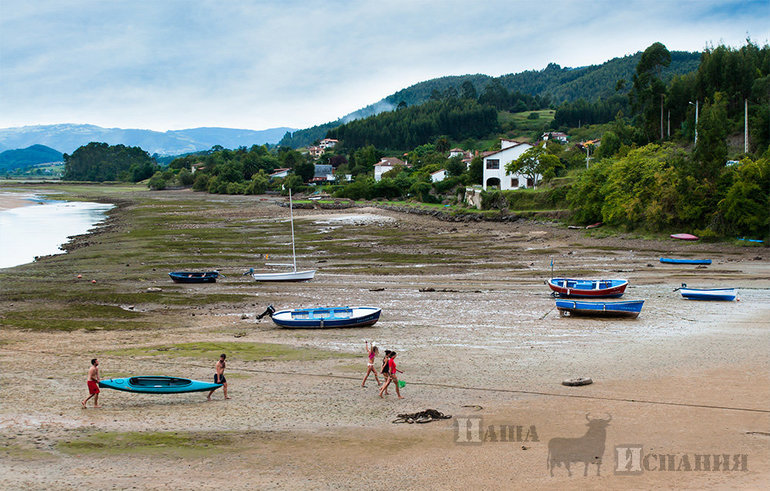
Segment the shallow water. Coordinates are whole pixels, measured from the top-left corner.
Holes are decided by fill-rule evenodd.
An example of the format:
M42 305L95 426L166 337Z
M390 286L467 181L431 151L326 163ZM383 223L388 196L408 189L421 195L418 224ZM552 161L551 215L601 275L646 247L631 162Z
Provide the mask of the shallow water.
M35 257L63 253L60 246L68 242L70 236L84 234L93 228L106 217L106 213L114 205L90 202L68 202L31 199L36 204L0 211L0 268L6 268L33 262Z

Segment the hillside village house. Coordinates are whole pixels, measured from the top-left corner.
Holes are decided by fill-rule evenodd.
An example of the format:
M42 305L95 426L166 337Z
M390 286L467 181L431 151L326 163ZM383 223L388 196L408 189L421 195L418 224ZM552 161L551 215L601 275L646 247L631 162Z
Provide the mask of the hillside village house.
M550 139L557 141L561 143L568 143L568 138L566 134L562 132L547 132L549 133L544 133L541 137L542 140L547 141Z
M273 173L269 174L269 178L271 179L276 178L283 178L287 177L290 170L289 168L278 168L280 169L275 169Z
M505 169L506 165L517 159L527 150L534 147L529 144L511 140L501 139L501 150L488 154L483 157L483 188L485 191L489 188L504 190L510 190L533 187L535 184L532 179L518 173L512 174L507 173ZM539 182L542 176L536 176Z
M320 183L331 182L335 181L335 177L333 174L333 166L325 164L314 164L314 176L311 180L310 183Z
M432 183L433 182L440 182L447 178L447 172L445 169L441 169L430 174Z
M308 147L308 152L311 157L315 159L318 159L323 154L324 150L322 147L318 146L312 146Z
M324 138L326 139L321 140L319 144L319 147L324 150L328 149L329 148L333 148L338 142L338 140L334 139Z
M383 174L391 170L397 166L405 166L405 162L397 158L393 157L386 157L382 158L380 162L374 165L374 177L375 181L380 181Z

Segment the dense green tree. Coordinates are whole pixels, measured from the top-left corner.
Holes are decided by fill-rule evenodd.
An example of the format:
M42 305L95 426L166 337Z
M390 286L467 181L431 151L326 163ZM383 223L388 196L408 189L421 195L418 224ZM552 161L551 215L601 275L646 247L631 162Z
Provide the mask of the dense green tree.
M636 68L636 72L633 77L633 86L629 96L639 126L643 131L648 141L661 140L660 125L660 112L663 104L666 91L666 86L661 77L663 68L669 66L671 62L671 54L662 43L655 42L644 51Z
M121 178L142 180L151 176L159 168L147 152L138 147L129 147L122 145L116 145L112 146L105 143L92 142L87 145L79 147L71 155L63 154L65 165L63 179L79 181L113 181Z
M543 179L547 180L555 177L556 170L561 167L561 163L558 157L548 153L546 149L542 146L538 145L527 150L517 159L509 163L505 166L505 170L509 173L520 173L532 179L535 188L538 182L538 178L542 176Z

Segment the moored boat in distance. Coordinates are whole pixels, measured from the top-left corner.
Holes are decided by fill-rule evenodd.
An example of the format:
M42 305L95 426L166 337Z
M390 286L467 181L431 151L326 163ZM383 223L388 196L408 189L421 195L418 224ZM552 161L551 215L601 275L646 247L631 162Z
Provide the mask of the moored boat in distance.
M690 300L721 301L734 301L737 296L737 290L734 288L712 288L708 289L688 288L686 284L683 283L681 287L675 290L680 292L683 298Z
M545 282L555 294L561 297L588 298L618 298L623 295L628 284L628 280L622 279L602 279L600 280L588 279L553 278Z
M286 328L335 328L364 327L374 325L379 319L382 309L375 307L361 306L349 307L327 307L288 309L271 313L271 318L276 325Z
M604 302L598 301L584 301L578 300L556 299L556 306L561 316L611 317L619 317L636 318L640 313L645 300Z
M670 237L674 239L683 240L687 240L692 241L699 240L699 237L691 234L683 233L679 233L677 234L671 234Z
M217 271L197 272L182 271L178 272L172 272L168 273L172 280L177 283L214 283L221 274Z
M129 392L140 393L165 394L208 391L216 389L223 385L177 377L161 376L137 376L135 377L117 378L101 380L99 383L99 387Z
M686 259L664 258L660 258L660 262L666 264L687 264L706 265L710 265L713 261L710 259Z

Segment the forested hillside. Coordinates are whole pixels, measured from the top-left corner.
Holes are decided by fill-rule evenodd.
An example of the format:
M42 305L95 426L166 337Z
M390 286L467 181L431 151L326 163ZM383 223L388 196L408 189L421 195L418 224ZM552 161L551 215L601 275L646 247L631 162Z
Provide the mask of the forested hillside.
M42 145L33 145L23 149L7 150L0 153L0 169L6 169L8 170L27 167L42 163L53 162L57 162L62 160L62 153L52 148Z
M495 78L482 74L442 77L418 83L395 93L376 103L336 121L286 134L278 144L295 148L306 146L325 137L328 131L354 119L364 118L385 111L392 110L405 103L409 107L422 104L438 95L467 95L470 89L477 95L483 94L492 82L496 82L507 91L539 98L557 106L564 102L576 101L580 99L591 102L601 98L605 99L617 94L627 95L631 87L631 80L642 53L611 59L603 64L577 68L562 67L553 63L541 70L531 70ZM671 63L661 69L660 78L666 83L674 77L695 71L698 67L701 54L675 51L671 53Z
M695 70L678 76L674 66L687 67L693 57L670 52L662 43L654 43L637 56L586 70L566 70L553 65L542 71L520 74L516 91L503 84L506 79L491 79L480 92L473 82L450 77L441 80L441 85L423 84L419 90L429 94L425 104L400 103L392 110L324 130L339 143L316 158L284 147L275 150L259 147L215 151L208 155L175 160L168 171L154 177L155 182L190 180L188 169L196 165L194 189L218 193L258 193L268 189L279 191L323 189L334 196L355 199L404 199L426 203L459 204L467 185L486 186L481 195L483 207L513 210L532 209L570 211L570 221L583 224L601 221L617 230L689 231L703 237L770 236L770 46L747 42L742 48L719 46L705 50ZM525 137L534 144L543 134L559 130L567 134L568 142L552 139L525 152L519 159L506 164L505 171L527 175L538 188L499 191L497 178L485 181L481 151L499 149L500 138ZM550 86L553 93L576 94L591 87L592 92L606 97L581 98L559 104L557 110L543 110L554 103L549 96L525 92ZM389 155L392 169L375 180L373 166ZM287 178L277 178L268 174L278 167L291 169ZM321 176L314 173L314 163L327 165ZM630 72L621 66L632 58L636 63ZM450 158L453 146L464 151ZM330 172L335 180L325 182Z

